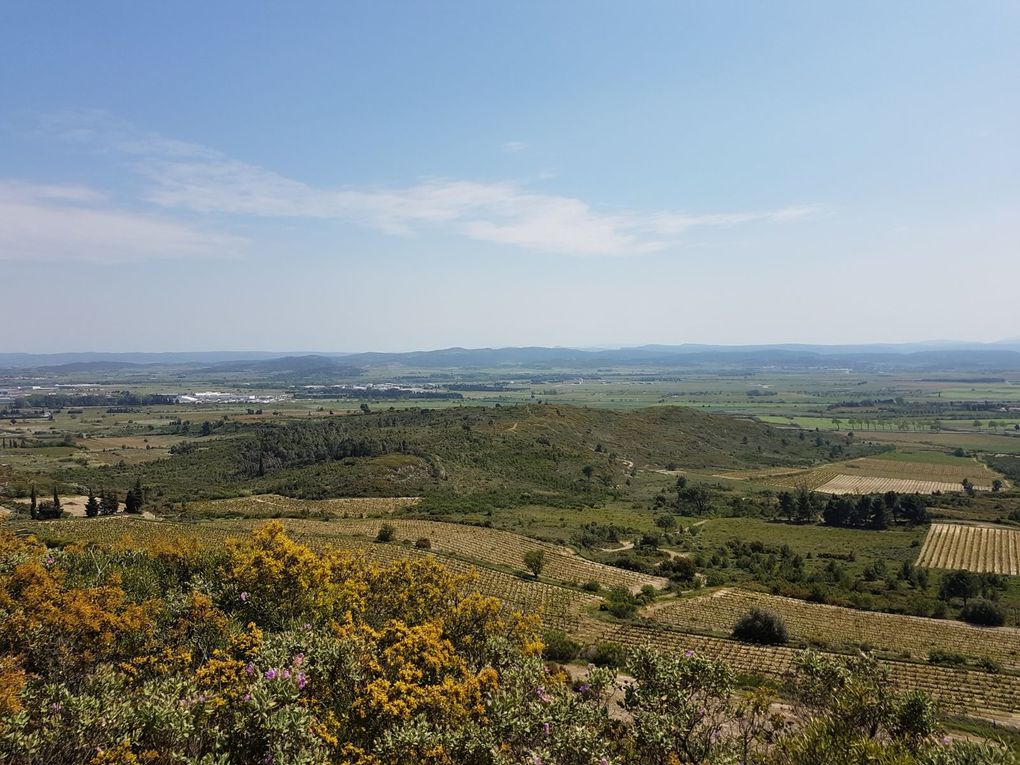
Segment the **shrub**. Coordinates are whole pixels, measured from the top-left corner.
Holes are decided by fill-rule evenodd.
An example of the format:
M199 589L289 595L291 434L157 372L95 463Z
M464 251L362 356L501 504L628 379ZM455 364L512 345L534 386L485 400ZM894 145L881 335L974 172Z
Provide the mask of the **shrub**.
M432 546L429 538L425 537L420 537L422 538L417 539L414 546L418 549L430 550Z
M593 579L586 582L582 585L582 590L588 592L597 593L601 590L601 586L598 581Z
M387 543L394 540L396 533L396 528L391 524L385 523L381 525L376 537L376 541L382 543Z
M627 588L620 586L614 586L607 595L606 602L603 608L616 618L623 619L627 619L631 617L635 614L640 603L630 592Z
M608 642L601 642L586 649L585 654L589 662L599 667L623 667L627 661L627 650L622 646L616 643Z
M785 644L788 640L788 631L782 618L776 612L755 607L738 620L733 629L732 636L743 642L763 644Z
M581 644L571 639L562 630L549 630L542 635L543 649L543 657L548 660L559 662L570 662L577 658L581 650Z
M961 619L970 623L985 626L1002 626L1005 622L1005 614L1003 610L998 604L985 600L975 600L964 606L960 613Z

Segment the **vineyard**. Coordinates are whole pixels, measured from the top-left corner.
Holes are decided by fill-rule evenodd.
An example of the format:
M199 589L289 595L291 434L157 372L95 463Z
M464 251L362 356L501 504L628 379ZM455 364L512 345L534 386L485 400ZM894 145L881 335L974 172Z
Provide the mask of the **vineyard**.
M927 494L957 492L962 491L961 484L926 480L913 480L896 478L840 474L816 488L818 492L837 495L848 494L865 494L889 492ZM991 487L976 485L975 488L985 490Z
M948 569L964 569L976 572L987 572L1010 575L1020 575L1020 531L1006 528L945 523L936 523L931 526L916 562L919 566Z
M717 615L713 627L705 616L677 617L668 605L657 614L658 623L611 623L598 620L586 613L600 602L597 596L520 577L497 570L475 567L465 561L399 544L377 544L360 537L338 534L332 524L318 521L292 520L284 522L293 538L315 548L334 547L360 553L384 561L423 555L434 555L456 572L475 571L478 591L501 599L511 609L540 616L546 626L564 630L585 643L615 642L625 647L651 646L668 651L691 649L711 658L722 660L740 673L781 677L791 670L801 648L753 646L717 636L684 633L680 627L715 630L731 624L729 616ZM196 524L146 521L128 518L75 519L33 524L32 531L50 541L147 544L183 536L205 545L221 546L228 537L238 536L259 525L258 520L226 520ZM949 706L961 706L977 712L1016 714L1020 695L1020 676L980 672L898 661L883 661L897 687L925 689ZM930 629L946 629L938 640L944 645L980 645L985 654L1016 666L1014 630L979 630L959 625L969 632L951 632L957 625L939 621ZM922 626L933 621L868 613L857 635L886 635L871 642L876 646L892 642L921 650ZM800 605L804 607L823 610L831 619L850 618L845 609ZM711 609L710 598L698 598L691 613ZM995 636L1011 636L997 648L992 645ZM769 607L776 607L776 599L766 596ZM796 600L780 607L793 609ZM834 632L851 629L845 624ZM796 615L789 625L796 629ZM677 618L673 625L663 620Z
M266 494L220 500L214 500L193 503L190 507L209 516L227 517L232 516L248 517L268 514L297 515L328 514L335 517L356 518L389 514L415 505L420 501L420 497L347 498L316 500L298 499L271 494Z
M931 494L937 492L958 492L963 490L961 483L965 478L971 481L976 489L986 491L992 489L992 481L1000 477L984 465L975 461L963 460L954 463L911 461L899 459L859 458L854 460L804 470L778 469L724 472L716 476L733 480L752 480L777 490L804 488L830 494L895 492Z
M596 580L602 587L623 586L635 592L646 584L663 589L669 582L664 578L628 571L585 559L566 547L538 541L514 533L481 527L422 520L391 520L390 524L395 528L397 539L414 542L419 539L428 539L432 549L467 559L520 571L524 570L522 555L529 550L542 550L546 556L542 575L562 582L577 585ZM325 532L374 536L379 528L379 521L346 520L325 525Z
M734 589L723 589L709 595L674 601L654 612L654 619L672 627L718 632L728 634L737 620L755 606L773 610L784 619L792 640L822 647L843 649L864 647L910 659L925 661L932 650L945 650L979 659L989 657L1005 667L1020 669L1020 629L1003 628L991 629L974 627L960 622L865 611L813 603L767 594Z
M649 646L668 652L692 650L709 658L721 660L739 673L780 678L791 672L802 649L772 646L757 646L716 637L689 634L663 626L601 623L589 618L584 620L580 635L585 642L614 642L626 647ZM881 665L890 672L891 681L899 688L925 690L940 701L946 709L963 708L976 712L1007 713L1014 721L1020 709L1020 676L948 668L925 664L882 660Z

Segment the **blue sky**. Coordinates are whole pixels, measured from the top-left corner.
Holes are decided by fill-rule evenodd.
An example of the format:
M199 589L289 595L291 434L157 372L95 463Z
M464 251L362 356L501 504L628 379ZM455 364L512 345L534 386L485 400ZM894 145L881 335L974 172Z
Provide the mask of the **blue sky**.
M899 341L930 339L993 340L1020 335L1020 5L1013 2L689 2L171 3L94 1L8 4L0 31L0 267L5 278L3 351L252 349L401 350L450 346Z

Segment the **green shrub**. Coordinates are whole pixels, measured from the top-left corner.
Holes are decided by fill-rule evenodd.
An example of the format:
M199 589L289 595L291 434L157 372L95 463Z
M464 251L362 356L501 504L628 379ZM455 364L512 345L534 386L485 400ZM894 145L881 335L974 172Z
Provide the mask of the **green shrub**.
M581 644L571 639L562 630L548 630L542 635L543 647L543 657L548 660L559 662L569 662L574 660L579 656L581 649Z
M1005 622L1005 612L998 604L985 600L975 600L964 606L960 613L961 619L970 623L985 626L1002 626Z
M786 643L788 639L788 631L782 618L774 611L754 607L745 615L738 620L733 629L732 636L742 642L777 645Z

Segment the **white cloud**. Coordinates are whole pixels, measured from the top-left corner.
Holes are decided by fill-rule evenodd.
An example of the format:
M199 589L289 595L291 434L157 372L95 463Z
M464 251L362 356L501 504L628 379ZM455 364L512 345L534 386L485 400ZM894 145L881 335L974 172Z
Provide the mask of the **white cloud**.
M96 205L105 198L98 192L79 186L43 186L0 180L0 260L121 262L158 258L230 257L239 254L245 243L240 238L209 233L155 216Z
M691 228L792 221L809 214L811 208L787 208L769 211L699 214L666 211L653 213L595 211L580 198L535 192L516 183L471 181L452 179L427 179L408 186L388 188L317 188L261 167L237 161L205 147L138 132L100 112L70 113L52 121L51 128L64 138L92 143L132 157L132 168L149 181L144 199L161 207L203 214L224 214L273 218L299 218L350 222L392 234L411 235L431 226L478 241L520 247L542 252L572 255L631 255L666 250ZM505 151L520 151L528 146L516 141L502 145Z
M530 144L520 141L507 141L500 145L501 151L505 153L517 153L522 152L530 148Z

